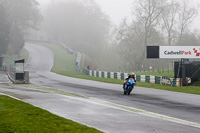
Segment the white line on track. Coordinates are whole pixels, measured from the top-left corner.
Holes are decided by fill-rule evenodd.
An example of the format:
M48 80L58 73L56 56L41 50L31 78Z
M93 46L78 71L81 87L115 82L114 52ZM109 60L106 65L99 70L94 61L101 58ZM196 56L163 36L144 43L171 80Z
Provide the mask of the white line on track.
M92 102L92 103L101 105L109 107L116 109L117 109L130 112L136 113L141 115L145 115L146 116L155 118L164 120L176 123L181 124L188 126L199 128L200 128L200 124L198 123L188 121L181 119L160 114L147 111L135 108L122 105L113 103L106 101L101 100L92 98L90 98L86 100L84 98L84 101L87 101Z
M131 107L118 104L110 102L103 100L98 99L90 97L83 96L72 93L65 91L60 90L49 87L41 86L37 86L37 87L33 85L33 86L29 88L34 89L46 92L54 93L68 96L68 97L83 101L89 102L91 103L100 105L115 109L116 109L129 112L135 113L146 116L159 119L168 121L180 124L197 128L200 128L200 123L197 123L181 119L180 119L173 117L156 113L147 111L140 109Z

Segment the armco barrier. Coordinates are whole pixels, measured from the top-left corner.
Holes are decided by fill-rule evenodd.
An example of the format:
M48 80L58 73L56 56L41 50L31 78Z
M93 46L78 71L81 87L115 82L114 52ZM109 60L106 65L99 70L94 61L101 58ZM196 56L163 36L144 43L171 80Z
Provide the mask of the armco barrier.
M155 83L155 76L150 76L150 83Z
M101 76L102 72L100 70L99 73L99 77L102 77L102 74Z
M118 75L115 71L114 75L114 79L118 79L118 78L117 74Z
M179 79L170 78L171 82L171 85L174 86L180 86L180 84L178 83L180 83Z
M102 72L101 73L101 77L104 78L105 77L104 74L106 73Z
M141 76L140 75L136 75L136 81L140 81L139 82L141 81Z
M111 72L107 72L107 78L111 78Z
M117 79L121 79L121 73L117 72Z
M155 83L157 84L161 84L162 78L161 76L155 76Z
M104 78L109 78L108 75L109 72L104 72Z
M150 82L150 76L145 76L145 82L151 83Z
M121 73L121 78L122 80L125 79L124 73Z
M141 75L141 81L139 82L145 82L145 75Z
M180 86L180 79L169 78L171 79L167 81L166 79L160 76L143 75L136 75L136 80L140 82L145 82L159 84L163 84L176 87L179 86ZM87 75L97 77L106 78L119 79L124 80L128 75L128 73L113 72L97 71L89 70L85 68L83 68L82 72Z

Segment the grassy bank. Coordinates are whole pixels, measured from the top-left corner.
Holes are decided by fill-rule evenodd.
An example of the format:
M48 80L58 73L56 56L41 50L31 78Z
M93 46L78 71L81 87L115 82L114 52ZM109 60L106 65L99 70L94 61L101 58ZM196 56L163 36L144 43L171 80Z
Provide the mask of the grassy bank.
M53 67L51 71L54 72L67 72L65 71L70 72L75 72L76 70L75 62L76 58L77 57L73 54L70 54L64 49L60 46L58 45L52 44L38 43L38 44L49 48L53 51L54 55L54 63Z
M25 133L29 132L46 133L51 133L49 132L56 133L97 133L101 132L97 130L96 129L87 127L88 126L81 125L70 120L65 119L52 114L46 111L23 102L10 98L9 97L0 95L0 133Z
M136 72L136 74L141 75L147 75L158 76L162 76L172 78L174 77L174 70L169 70L171 71L166 70L161 72L154 71L156 72Z

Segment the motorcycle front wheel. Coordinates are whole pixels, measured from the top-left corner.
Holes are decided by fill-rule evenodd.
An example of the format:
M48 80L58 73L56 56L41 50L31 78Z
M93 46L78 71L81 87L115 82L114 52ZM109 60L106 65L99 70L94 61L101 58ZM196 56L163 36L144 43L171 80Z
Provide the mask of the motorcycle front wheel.
M127 90L126 92L124 88L124 95L128 94L127 93Z
M131 87L130 86L128 93L129 96L133 88Z

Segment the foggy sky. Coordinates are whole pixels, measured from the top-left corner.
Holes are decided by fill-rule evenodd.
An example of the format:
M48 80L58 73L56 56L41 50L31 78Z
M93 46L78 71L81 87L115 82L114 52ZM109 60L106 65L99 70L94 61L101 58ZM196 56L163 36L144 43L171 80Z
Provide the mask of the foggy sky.
M122 20L122 19L126 17L130 17L131 13L131 6L134 0L95 0L100 6L102 8L103 12L109 16L111 21L115 24L118 25ZM43 5L46 4L52 0L37 0L39 3ZM57 1L59 0L55 0L53 1ZM62 0L64 1L66 0Z
M104 13L108 15L110 18L110 19L114 24L119 25L123 18L130 18L131 16L131 8L133 8L133 2L136 0L95 0L101 7ZM194 29L196 28L200 30L200 23L199 25L200 19L200 9L198 15L194 21L192 28ZM37 0L41 5L44 5L51 1L51 0ZM198 0L189 0L193 3L195 3L197 4L195 5L200 7L200 1ZM59 1L57 0L52 0L53 1ZM62 1L66 1L68 0L64 0Z

